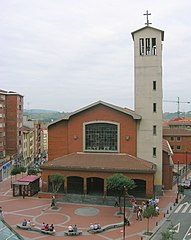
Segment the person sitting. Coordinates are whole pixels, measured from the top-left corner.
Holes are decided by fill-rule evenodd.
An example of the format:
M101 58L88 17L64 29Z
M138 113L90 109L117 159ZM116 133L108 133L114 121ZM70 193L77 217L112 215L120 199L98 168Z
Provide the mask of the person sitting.
M22 226L27 226L27 220L25 218L22 223Z
M77 225L75 225L73 226L73 230L76 234L78 230L77 228Z
M45 223L43 222L41 226L41 230L45 230Z
M98 230L99 228L99 226L96 222L94 225L94 230Z
M46 224L44 229L45 231L49 231L49 224Z
M90 230L93 230L94 228L94 226L91 222L90 226Z
M26 225L27 227L31 227L31 223L30 220L28 220Z
M69 225L68 228L68 232L73 232L73 228L72 225Z
M49 228L50 231L54 231L54 227L52 223Z
M101 229L101 226L98 222L97 226L98 224L98 229Z

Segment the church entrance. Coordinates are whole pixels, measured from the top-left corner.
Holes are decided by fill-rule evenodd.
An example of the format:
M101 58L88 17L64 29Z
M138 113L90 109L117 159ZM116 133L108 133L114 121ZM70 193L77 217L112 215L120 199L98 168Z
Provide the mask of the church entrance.
M83 194L83 178L75 176L69 176L71 177L67 177L67 192L70 193L79 194Z
M141 197L145 198L146 196L146 182L145 180L133 179L136 185L137 186L133 189L129 189L128 192L129 194L134 196L135 198L137 197L141 198Z
M87 179L87 194L92 195L104 195L104 180L100 178L92 177L88 178Z

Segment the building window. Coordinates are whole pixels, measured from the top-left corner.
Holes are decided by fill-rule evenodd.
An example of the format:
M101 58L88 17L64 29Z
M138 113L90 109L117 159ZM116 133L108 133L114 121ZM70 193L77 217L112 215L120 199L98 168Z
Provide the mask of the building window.
M114 124L106 123L92 123L90 124L86 124L85 127L85 150L90 151L116 151L114 152L118 151L118 125Z
M157 131L157 126L155 125L153 125L153 135L156 135Z
M153 81L153 90L156 90L156 81Z
M141 37L139 41L140 47L140 55L144 55L144 39L142 38Z
M172 151L174 148L174 146L171 146Z
M151 53L152 55L156 55L156 38L152 38L152 46Z
M156 147L153 147L153 157L156 157Z
M176 146L176 149L179 150L181 149L181 146Z
M174 141L174 137L170 137L170 141Z
M181 137L176 137L176 140L180 142L181 141Z
M146 55L150 55L151 51L150 53L150 38L146 38Z
M156 112L156 103L153 103L153 112Z

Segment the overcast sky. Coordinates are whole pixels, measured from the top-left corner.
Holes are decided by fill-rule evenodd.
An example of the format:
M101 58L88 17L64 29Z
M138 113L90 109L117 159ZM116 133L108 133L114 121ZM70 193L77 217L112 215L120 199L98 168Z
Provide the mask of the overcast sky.
M178 96L181 102L191 102L191 0L137 0L133 1L123 0L0 0L0 89L16 91L24 96L24 107L28 109L47 109L70 112L86 106L99 100L134 110L134 92L133 41L130 33L145 26L146 19L143 14L148 10L151 14L149 19L153 26L165 31L163 47L163 92L164 100L175 101L172 103L164 102L164 111L177 112L177 100ZM180 111L191 111L191 104L180 103Z

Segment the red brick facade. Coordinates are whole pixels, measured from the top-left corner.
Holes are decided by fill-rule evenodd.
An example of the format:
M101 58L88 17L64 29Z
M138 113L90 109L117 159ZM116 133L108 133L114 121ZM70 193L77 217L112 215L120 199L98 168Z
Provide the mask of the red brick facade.
M55 124L49 126L48 130L49 138L48 144L49 148L49 160L53 160L57 157L75 152L83 152L83 124L88 122L97 121L108 121L120 124L120 146L119 153L127 153L131 155L136 156L136 121L132 117L103 105L98 105L85 111L83 111L78 114L74 115L67 121L61 121Z
M92 122L107 122L111 123L118 124L119 128L119 148L117 154L128 154L134 156L136 162L136 142L137 116L131 115L132 110L129 115L124 110L122 111L108 106L104 104L96 104L89 108L84 109L70 115L69 117L51 124L48 128L48 135L49 163L53 161L53 165L57 158L74 153L80 152L84 152L84 124ZM104 195L108 194L107 193L106 188L106 179L110 176L117 172L114 169L113 172L108 172L107 170L104 172L88 170L70 170L53 170L55 166L51 169L46 169L46 165L47 164L43 165L42 180L42 193L38 194L41 197L48 192L48 176L56 173L65 176L64 188L67 193L67 177L73 176L77 176L83 178L83 190L86 195L86 182L88 178L99 178L103 179L104 183ZM147 197L152 197L153 191L153 187L154 171L151 163L150 167L151 169L150 173L144 171L139 169L135 169L131 172L122 173L132 179L136 180L137 179L145 182L145 193ZM124 165L127 169L127 165ZM70 166L70 163L67 164ZM104 168L104 162L103 165Z

